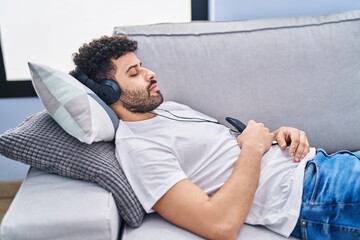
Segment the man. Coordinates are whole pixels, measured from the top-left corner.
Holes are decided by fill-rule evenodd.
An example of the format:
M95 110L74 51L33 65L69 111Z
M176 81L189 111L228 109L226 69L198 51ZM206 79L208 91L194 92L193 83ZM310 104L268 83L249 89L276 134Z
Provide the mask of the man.
M121 120L116 135L116 155L130 183L146 212L157 212L170 222L208 239L235 239L241 227L245 223L262 225L285 236L308 237L314 238L328 234L335 236L339 234L346 239L355 239L360 232L359 209L360 161L353 153L344 152L329 157L323 151L310 148L305 133L295 128L283 127L271 132L262 124L251 120L242 134L235 136L226 127L219 124L215 120L179 103L165 102L155 79L155 73L143 67L136 55L137 42L124 37L109 37L105 36L82 46L74 56L74 62L77 66L76 77L83 73L96 82L111 78L116 86L120 87L115 101L107 102ZM351 175L352 186L343 199L337 196L337 191L344 190L344 185L335 185L336 179L343 174ZM342 171L330 170L333 166L342 162L340 158L346 158L347 166L343 166ZM316 205L319 199L321 206L333 206L329 208L318 208L314 211L308 207ZM306 228L311 235L307 236L301 232L304 227L304 223L311 227ZM333 207L342 200L346 200L346 207ZM320 165L327 170L326 175L318 170ZM329 184L337 187L329 190ZM328 182L320 181L319 175ZM272 146L273 141L277 141L277 146Z

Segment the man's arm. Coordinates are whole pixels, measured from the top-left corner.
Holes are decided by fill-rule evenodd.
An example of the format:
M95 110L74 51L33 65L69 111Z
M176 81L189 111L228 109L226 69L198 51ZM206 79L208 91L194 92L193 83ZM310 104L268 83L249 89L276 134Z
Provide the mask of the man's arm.
M208 239L236 239L238 233L245 220L252 203L253 198L257 187L260 171L260 164L262 156L270 147L274 136L264 125L253 121L249 121L246 130L238 137L238 141L241 152L236 162L232 173L222 187L211 197L210 197L198 187L188 180L183 180L174 185L152 208L169 221L192 232Z

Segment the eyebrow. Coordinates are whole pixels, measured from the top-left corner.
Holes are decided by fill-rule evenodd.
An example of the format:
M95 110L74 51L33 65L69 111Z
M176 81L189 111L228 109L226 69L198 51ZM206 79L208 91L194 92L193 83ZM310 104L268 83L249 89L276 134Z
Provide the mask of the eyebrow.
M137 67L138 65L139 64L135 64L133 65L132 65L127 69L125 73L127 73L133 68ZM139 65L142 66L142 62L141 61Z

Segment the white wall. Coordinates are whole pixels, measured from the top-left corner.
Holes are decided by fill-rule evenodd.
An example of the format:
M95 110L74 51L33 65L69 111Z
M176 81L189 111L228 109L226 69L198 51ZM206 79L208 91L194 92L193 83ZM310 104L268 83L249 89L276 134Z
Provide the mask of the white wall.
M8 80L25 79L31 79L27 65L28 61L44 64L67 72L73 68L71 56L83 43L103 35L111 35L114 27L124 25L137 25L166 22L186 22L191 21L191 0L63 0L0 0L0 20L1 42L5 62L6 72ZM0 134L11 128L15 127L27 117L45 108L37 97L32 98L18 98L0 99ZM0 156L0 181L23 179L28 169L27 165Z
M111 35L114 27L124 25L138 25L165 22L186 22L191 21L191 0L71 0L0 0L0 25L2 45L6 71L8 80L21 79L30 79L27 62L43 63L65 71L73 69L71 56L83 43L104 35Z
M219 21L262 18L277 17L300 16L326 14L351 10L360 9L360 0L209 0L209 19L213 21Z

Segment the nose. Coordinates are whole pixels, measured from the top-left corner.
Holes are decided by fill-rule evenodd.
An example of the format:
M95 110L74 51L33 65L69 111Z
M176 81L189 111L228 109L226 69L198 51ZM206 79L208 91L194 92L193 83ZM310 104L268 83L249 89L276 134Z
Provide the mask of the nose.
M151 81L151 80L155 79L155 73L152 71L148 69L144 69L146 73L146 79L147 81Z

